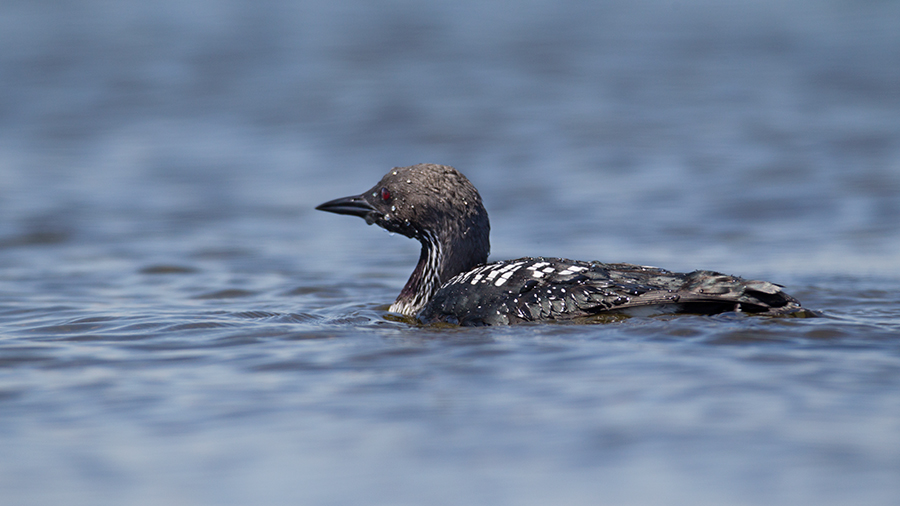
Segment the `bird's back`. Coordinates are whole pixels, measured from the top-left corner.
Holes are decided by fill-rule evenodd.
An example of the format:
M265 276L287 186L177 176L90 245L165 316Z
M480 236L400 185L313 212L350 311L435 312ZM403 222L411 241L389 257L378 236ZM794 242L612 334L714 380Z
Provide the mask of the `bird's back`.
M565 320L606 313L641 314L686 313L709 314L731 311L776 315L789 313L800 309L799 303L777 285L762 281L751 281L710 271L695 271L687 274L675 273L663 269L627 264L610 264L554 258L525 258L487 264L460 274L445 283L416 317L424 323L445 322L463 325L492 325L544 320Z

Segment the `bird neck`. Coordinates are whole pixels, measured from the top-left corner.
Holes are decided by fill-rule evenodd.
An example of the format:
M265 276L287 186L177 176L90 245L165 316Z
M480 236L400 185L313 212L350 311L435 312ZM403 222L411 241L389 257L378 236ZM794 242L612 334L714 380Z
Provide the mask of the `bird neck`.
M418 263L395 301L388 310L410 316L414 316L427 304L442 285L458 274L468 271L477 266L485 263L489 254L489 224L485 221L478 226L464 226L461 233L456 233L461 229L447 226L440 234L429 231L425 231L416 235L422 246Z
M417 265L396 300L388 310L409 316L414 316L430 300L441 284L452 276L442 277L444 255L445 247L437 236L429 232L425 232L419 236L422 247Z

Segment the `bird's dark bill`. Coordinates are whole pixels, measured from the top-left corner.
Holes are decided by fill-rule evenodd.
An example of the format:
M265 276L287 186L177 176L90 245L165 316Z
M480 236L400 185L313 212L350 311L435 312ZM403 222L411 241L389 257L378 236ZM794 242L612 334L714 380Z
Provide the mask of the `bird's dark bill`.
M340 198L329 201L318 206L315 208L318 210L340 214L351 215L365 218L369 213L377 211L373 206L364 199L362 195L353 196Z

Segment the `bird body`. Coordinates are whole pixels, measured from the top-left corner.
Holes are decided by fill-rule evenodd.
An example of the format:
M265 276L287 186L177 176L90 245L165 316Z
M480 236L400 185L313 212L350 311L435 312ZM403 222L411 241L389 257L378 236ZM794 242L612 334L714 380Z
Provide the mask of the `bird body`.
M683 274L657 268L619 263L588 262L556 258L531 257L488 263L490 224L479 194L467 178L452 167L432 164L393 168L370 190L360 195L333 200L318 206L319 210L362 217L367 222L420 241L422 248L418 263L390 310L429 323L443 322L462 325L492 325L551 320L569 320L609 313L636 315L683 313L711 314L733 311L770 315L788 314L802 310L799 302L773 283L748 280L704 270Z

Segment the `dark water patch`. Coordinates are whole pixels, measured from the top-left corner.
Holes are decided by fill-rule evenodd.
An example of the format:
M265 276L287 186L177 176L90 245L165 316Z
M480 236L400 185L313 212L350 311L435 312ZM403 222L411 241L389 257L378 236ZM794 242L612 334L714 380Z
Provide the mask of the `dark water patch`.
M386 365L385 362L395 358L404 358L426 354L430 353L430 350L422 347L392 347L392 348L381 350L374 352L368 352L348 357L349 363L378 364L382 364Z
M248 327L237 325L231 327L236 330L232 333L218 338L211 342L204 345L204 347L225 347L249 345L268 342L274 340L292 339L299 333L305 332L301 329L312 329L313 332L321 332L322 328L318 325L304 325L282 324L267 324Z
M36 364L45 363L54 360L52 357L47 354L45 350L35 354L29 353L19 353L12 351L5 347L0 355L0 368L7 368L24 366L28 366Z
M808 360L805 357L772 351L767 351L765 352L758 352L745 358L745 360L752 361L756 361L764 363L779 364L797 364L804 363Z
M346 290L340 287L325 285L318 285L316 286L303 286L292 289L284 294L288 296L294 296L313 295L324 298L341 298L346 296Z
M368 304L343 304L331 307L327 309L327 317L323 323L338 326L387 326L397 328L402 328L403 326L384 318L385 313L377 310L372 310L373 306Z
M204 353L191 353L189 354L174 355L170 354L166 356L159 357L155 357L154 362L157 364L179 364L190 363L209 362L209 356Z
M221 249L206 249L192 254L191 256L200 260L232 260L246 258L252 258L254 255L254 251L246 248L223 248Z
M153 265L139 269L139 274L152 275L184 274L192 274L198 272L198 269L192 267L168 264L161 264L157 265Z
M716 332L704 341L710 344L725 344L738 345L756 343L783 343L790 340L786 333L777 331L758 329L735 329L721 332Z
M55 315L62 315L80 311L81 308L70 305L57 305L47 306L39 304L31 304L25 305L23 304L4 308L0 307L0 315L13 317L18 316L36 315L44 318Z
M42 326L31 329L27 332L39 335L47 335L72 334L88 332L98 330L104 328L104 325L93 323L68 323L64 324Z
M238 318L255 320L266 319L271 319L278 318L284 316L280 313L278 313L263 311L245 311L243 312L233 313L230 315Z
M675 338L694 338L699 336L703 334L703 331L697 328L689 326L682 326L674 325L667 329L666 330L666 334Z
M58 359L45 362L40 365L41 368L51 370L71 370L82 371L94 367L106 367L117 364L117 361L108 359L89 356L74 356L66 358Z
M11 248L16 248L34 246L53 246L62 244L70 240L71 236L70 232L54 231L34 231L11 237L0 238L0 249Z
M190 322L174 324L164 328L163 331L167 333L176 333L183 331L191 331L226 328L232 328L238 324L227 322L199 321L197 322Z
M222 316L231 317L240 320L254 321L263 325L270 324L274 325L279 324L291 325L292 324L310 324L318 322L323 322L329 318L325 316L308 313L285 313L261 310L250 310L226 314Z
M104 342L126 342L147 340L155 338L159 336L155 334L127 333L127 334L112 332L97 334L87 333L70 336L59 339L59 341L78 342L91 342L95 341Z
M290 313L279 317L279 321L287 323L303 323L312 322L323 319L323 317L307 313Z
M804 338L819 340L832 340L846 338L857 334L848 332L848 329L842 328L835 326L831 326L832 327L816 328L810 329L803 333Z
M282 339L293 341L318 340L325 340L338 339L346 337L349 335L357 335L356 331L346 332L326 328L324 329L318 329L302 331L294 331L286 333L282 336Z
M256 295L256 293L252 291L241 289L225 289L199 295L193 297L194 299L203 300L226 299L249 297Z
M337 325L361 325L370 323L373 319L371 317L363 316L348 316L344 317L338 317L330 319L329 323Z
M11 401L17 400L23 396L24 392L20 390L16 390L0 389L0 402Z
M508 347L486 346L466 346L453 355L462 359L492 359L513 353L513 349ZM545 345L540 347L539 353L549 353L566 349L562 347ZM472 345L471 341L465 344Z
M119 321L123 318L120 316L91 316L89 317L79 318L72 321L71 324L80 324L101 323L105 323L110 322Z
M260 372L298 371L321 371L325 372L334 370L334 364L328 363L322 363L299 359L271 362L253 366L248 368L249 371Z
M143 335L148 337L152 337L156 334L145 333L163 328L170 324L163 322L159 322L149 321L147 322L130 324L119 326L115 328L116 331L126 333L129 335Z

